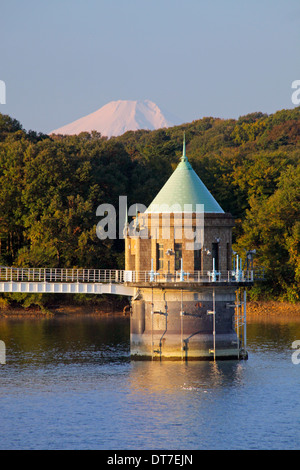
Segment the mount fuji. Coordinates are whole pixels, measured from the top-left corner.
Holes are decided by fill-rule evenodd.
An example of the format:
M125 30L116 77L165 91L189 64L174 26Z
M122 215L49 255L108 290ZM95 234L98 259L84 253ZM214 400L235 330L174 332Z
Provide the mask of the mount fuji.
M78 134L81 132L90 132L94 130L99 132L104 136L108 137L121 135L130 130L136 130L141 129L154 130L173 126L177 123L177 119L171 118L162 112L156 104L148 100L141 101L119 100L117 101L112 101L102 107L96 111L71 123L52 131L50 134L60 134L67 135Z

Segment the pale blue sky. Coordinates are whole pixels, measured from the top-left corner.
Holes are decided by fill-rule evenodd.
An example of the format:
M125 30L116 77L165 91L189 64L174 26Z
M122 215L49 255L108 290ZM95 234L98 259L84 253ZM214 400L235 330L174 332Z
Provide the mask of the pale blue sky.
M291 83L300 78L300 0L56 0L3 0L0 9L0 79L6 82L6 105L0 104L0 112L17 118L26 129L48 132L94 111L110 101L119 99L136 100L150 99L160 107L179 117L179 122L188 122L206 116L230 118L256 111L271 113L284 108L293 108Z

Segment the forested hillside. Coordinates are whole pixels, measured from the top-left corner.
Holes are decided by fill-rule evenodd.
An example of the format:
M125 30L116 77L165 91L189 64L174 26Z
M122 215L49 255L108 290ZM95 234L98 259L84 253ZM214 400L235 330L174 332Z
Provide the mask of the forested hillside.
M187 154L194 169L225 211L230 212L237 219L234 234L234 247L242 256L247 249L257 249L255 264L267 267L267 281L253 288L250 296L296 301L300 299L300 108L279 111L272 115L254 113L236 119L225 120L209 117L179 126L161 130L128 132L119 137L107 139L96 133L83 133L77 136L49 136L24 130L19 122L6 115L0 115L0 265L40 267L124 268L124 240L98 240L96 233L96 210L99 204L110 203L118 208L119 195L127 195L129 205L137 202L148 205L163 185L177 165L182 151L183 132L186 132Z

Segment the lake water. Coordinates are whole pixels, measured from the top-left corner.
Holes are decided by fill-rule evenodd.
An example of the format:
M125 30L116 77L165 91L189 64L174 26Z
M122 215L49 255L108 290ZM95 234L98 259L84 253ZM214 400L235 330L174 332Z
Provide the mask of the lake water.
M6 345L6 364L0 366L0 449L83 449L127 450L264 449L298 449L300 445L300 365L292 363L292 343L300 338L300 321L292 318L280 321L251 320L248 324L248 361L196 362L132 362L129 355L129 319L121 316L82 316L30 319L0 319L0 338Z

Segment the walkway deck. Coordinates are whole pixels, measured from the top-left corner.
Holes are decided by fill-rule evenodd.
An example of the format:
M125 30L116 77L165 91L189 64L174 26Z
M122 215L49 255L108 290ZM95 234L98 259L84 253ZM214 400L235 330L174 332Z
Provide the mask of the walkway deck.
M55 293L109 294L133 296L137 287L155 286L169 288L183 288L200 287L200 285L226 285L230 284L241 285L251 285L256 279L263 279L264 271L258 268L251 271L233 271L221 272L213 271L205 273L198 271L191 273L186 273L182 270L174 273L158 273L151 271L145 271L141 272L120 270L90 269L36 268L2 267L0 269L0 292L39 293Z

